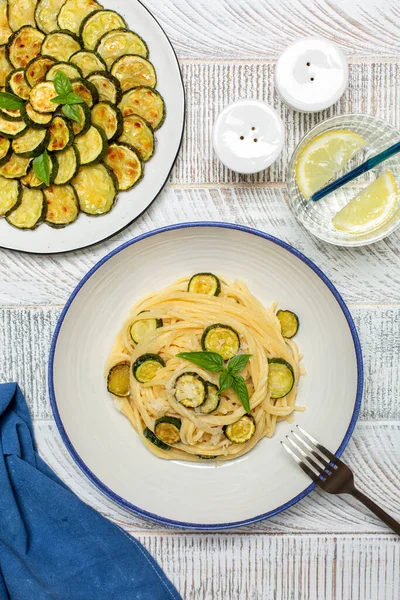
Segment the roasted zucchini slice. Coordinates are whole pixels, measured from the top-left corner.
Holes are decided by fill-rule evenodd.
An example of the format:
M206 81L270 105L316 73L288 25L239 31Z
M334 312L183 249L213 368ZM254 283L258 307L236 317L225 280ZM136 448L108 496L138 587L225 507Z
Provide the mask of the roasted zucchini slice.
M107 139L102 129L93 125L92 125L86 133L75 139L75 144L80 156L81 165L92 165L101 161L105 156L107 149Z
M14 180L0 177L0 216L4 216L14 209L18 206L21 200L22 196L22 186L19 180Z
M48 151L59 151L63 150L71 145L74 139L74 136L71 124L67 119L61 116L55 116L52 121L49 128L50 135L47 146Z
M24 25L36 26L34 15L35 8L37 0L9 0L8 5L8 18L9 24L12 30L15 31L19 30Z
M101 37L108 32L120 28L126 28L127 25L123 18L117 13L111 10L99 10L86 17L82 23L80 33L85 48L93 51Z
M27 82L25 78L25 68L20 68L12 71L8 74L6 79L5 86L6 91L10 93L14 94L24 100L29 100L30 87Z
M91 125L91 115L89 107L84 103L76 105L78 109L80 114L80 122L73 121L72 126L75 137L85 134L89 129Z
M21 178L26 175L29 165L32 159L18 156L12 153L9 158L7 162L0 166L0 176L4 177L8 179L17 179Z
M254 417L252 415L246 414L237 421L237 422L224 426L223 429L225 435L231 442L240 444L244 443L248 441L254 436L256 429L256 425Z
M6 163L10 157L12 152L11 145L11 141L8 139L4 137L0 137L0 166Z
M22 135L27 128L26 122L22 121L9 120L0 115L0 136L12 139Z
M15 32L7 44L8 58L12 65L16 68L25 67L32 59L40 54L42 42L45 36L41 31L29 25L25 25Z
M72 181L75 176L76 175L80 165L79 154L75 146L72 146L56 154L57 159L58 163L58 170L57 175L54 180L55 185L64 185Z
M284 397L292 390L295 380L293 368L288 362L280 358L273 358L268 360L269 365L268 378L268 387L271 399L278 399Z
M79 78L71 81L72 89L75 94L79 95L88 106L91 107L98 102L98 95L96 87L91 83L83 79Z
M138 357L132 367L133 374L137 381L141 383L146 383L152 380L156 375L158 370L165 367L165 363L163 359L157 354L146 353Z
M64 185L60 186L54 184L44 189L44 193L47 205L46 215L45 219L48 224L56 228L60 228L70 224L77 219L79 212L79 206L75 190L72 185Z
M102 58L96 52L85 50L81 50L70 57L70 62L76 65L82 70L83 77L88 77L92 73L104 70L106 70L106 66Z
M0 0L0 45L6 44L9 38L12 34L12 31L9 25L7 14L7 4L8 4L7 0Z
M202 405L206 401L207 393L207 385L203 378L195 372L185 372L178 377L175 382L175 390L174 394L177 401L187 408L196 408Z
M42 154L46 147L49 139L49 132L45 129L34 129L28 128L23 135L18 137L12 141L12 148L14 153L19 156L26 158L32 158Z
M134 87L145 86L152 88L156 87L156 74L152 63L141 56L134 54L125 54L114 61L111 67L111 74L115 76L119 81L123 92L127 91Z
M41 222L43 220L46 208L43 192L37 189L30 189L22 185L22 195L20 204L15 209L10 212L6 218L7 222L19 229L35 229Z
M213 274L204 272L206 273L198 273L192 276L188 284L188 292L204 294L212 296L218 296L221 290L221 286L219 278Z
M61 61L56 63L53 67L50 68L46 75L46 81L53 81L55 76L58 71L62 72L71 80L82 78L82 73L80 69L75 65L65 62Z
M8 59L6 50L6 46L0 46L0 88L6 85L8 75L13 71L13 67Z
M119 141L128 143L138 151L143 161L145 162L151 158L154 152L155 140L152 127L142 118L135 114L134 114L124 118L123 123L123 132L119 139Z
M181 421L179 418L168 416L163 417L159 418L155 421L154 430L156 437L166 444L170 445L180 442L180 437Z
M33 87L30 92L29 100L32 107L36 112L43 113L47 113L54 112L57 108L58 104L51 101L58 95L52 81L46 81L38 84Z
M230 326L218 323L209 326L204 330L201 341L202 347L204 351L216 352L222 356L224 360L228 360L238 353L240 346L240 341L238 333Z
M151 317L149 318L144 317L140 320L136 321L131 325L130 330L130 335L133 342L137 344L141 341L150 333L163 326L163 322L162 319L154 318Z
M137 114L143 118L155 129L160 127L165 117L165 109L164 102L161 96L157 91L147 87L142 86L140 87L134 88L123 94L122 100L119 104L119 108L120 108L124 117L128 116L132 114Z
M141 178L143 174L143 167L139 156L136 150L127 144L117 143L111 143L107 149L104 161L113 171L118 181L118 189L124 191L132 188Z
M143 431L143 436L147 439L157 447L160 449L165 450L170 450L171 447L159 439L150 429L146 427Z
M105 134L107 139L110 140L120 137L123 127L123 119L122 114L116 105L103 101L94 105L91 110L91 118L92 124L101 127Z
M43 114L44 113L39 113L32 108L31 104L28 102L21 108L21 115L28 127L35 129L42 129L48 127L52 120L53 116L51 113Z
M65 0L39 0L36 6L35 13L35 19L37 27L46 34L58 29L57 18L60 8L64 4Z
M110 211L113 205L117 195L118 185L115 177L110 168L103 164L96 164L98 165L86 166L79 168L78 173L72 181L72 183L77 193L80 209L87 214L96 215L104 214Z
M101 72L95 72L88 76L88 81L92 83L96 88L98 93L99 101L106 101L110 102L114 104L118 104L122 97L122 92L118 80L113 76L109 73L105 71L104 72L100 71Z
M41 54L53 57L58 61L68 61L72 55L81 49L79 39L73 34L65 29L60 31L55 31L47 35L43 41L41 48Z
M141 56L142 57L147 58L148 54L148 49L146 44L140 36L133 32L127 29L116 29L103 35L96 46L96 50L105 61L109 70L113 63L119 58L128 54Z
M27 187L37 189L43 189L47 186L42 180L38 178L34 171L33 167L30 167L26 175L21 178L21 183ZM50 184L54 183L55 178L57 174L58 168L58 162L54 155L49 155L49 160L51 164L50 180Z
M6 120L13 121L21 121L21 110L19 109L4 109L4 108L0 110L0 116Z
M200 407L200 414L209 414L213 412L218 408L220 401L220 396L218 392L218 386L209 382L206 382L206 399L204 403Z
M119 397L125 397L129 395L130 391L130 366L128 362L123 362L115 365L110 369L108 374L107 381L107 390L112 394Z
M56 61L55 59L49 56L40 55L31 60L27 65L25 69L25 76L28 83L30 87L34 87L36 84L41 82L45 80L47 71L53 66Z
M291 311L287 310L279 310L277 313L277 317L280 322L281 326L281 332L283 337L289 339L295 336L298 330L299 326L299 320L296 314Z
M103 8L102 5L94 0L67 0L63 5L59 13L57 21L60 28L68 30L78 35L79 33L82 22L87 16L95 11Z

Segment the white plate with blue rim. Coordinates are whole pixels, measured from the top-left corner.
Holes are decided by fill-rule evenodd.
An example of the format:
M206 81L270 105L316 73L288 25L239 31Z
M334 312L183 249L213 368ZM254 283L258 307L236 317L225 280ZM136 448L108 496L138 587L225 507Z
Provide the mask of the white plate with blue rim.
M312 261L287 244L262 232L241 226L221 223L188 223L157 230L133 239L104 257L81 281L69 299L59 319L51 346L49 369L49 390L54 417L65 445L78 465L95 486L118 504L136 514L160 523L184 528L218 530L249 524L272 516L294 505L312 491L315 487L279 445L293 426L285 421L279 423L274 438L263 440L241 458L218 464L162 460L148 451L126 418L115 408L106 388L104 369L109 350L132 304L146 294L166 286L181 276L204 271L218 272L228 278L244 280L252 293L267 306L278 300L281 307L290 307L299 315L301 326L296 340L303 354L307 375L301 381L298 392L298 403L306 406L305 413L296 413L295 421L340 456L348 442L359 414L363 384L363 371L360 344L352 318L338 291Z
M61 229L52 228L44 222L34 230L22 230L9 225L5 219L0 219L0 247L33 253L48 254L75 250L95 244L115 234L126 227L145 211L162 189L168 178L180 148L183 133L185 113L184 87L177 58L171 44L162 28L146 7L137 0L105 0L103 4L105 9L112 9L124 18L129 28L143 38L149 48L149 59L155 67L157 78L157 89L164 99L166 110L166 117L162 127L155 132L156 146L154 156L144 165L144 175L134 188L125 192L120 192L112 210L104 215L92 216L80 213L75 222Z

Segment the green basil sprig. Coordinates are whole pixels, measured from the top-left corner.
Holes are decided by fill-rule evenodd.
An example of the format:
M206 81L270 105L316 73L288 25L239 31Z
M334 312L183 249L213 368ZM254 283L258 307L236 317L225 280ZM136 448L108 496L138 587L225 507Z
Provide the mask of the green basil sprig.
M42 154L34 158L33 163L33 169L36 176L44 183L48 186L50 185L50 160L46 149Z
M5 92L0 92L0 108L12 110L16 110L21 108L24 104L23 100L17 96L13 94Z
M69 118L79 123L81 122L81 117L80 112L76 105L84 102L83 99L72 91L72 86L70 81L63 71L57 71L54 77L53 82L55 88L58 95L54 98L51 99L52 103L61 104L63 114Z

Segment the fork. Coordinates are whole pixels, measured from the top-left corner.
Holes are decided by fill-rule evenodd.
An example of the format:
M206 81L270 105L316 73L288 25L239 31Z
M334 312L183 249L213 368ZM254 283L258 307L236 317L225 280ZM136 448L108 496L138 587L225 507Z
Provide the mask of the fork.
M317 485L330 494L350 494L356 498L370 510L396 533L400 536L400 524L368 497L355 487L353 474L350 468L309 434L298 425L295 426L302 435L300 437L293 429L291 433L297 441L297 443L291 437L285 436L292 447L292 449L282 441L280 442L285 449L294 459L302 469Z

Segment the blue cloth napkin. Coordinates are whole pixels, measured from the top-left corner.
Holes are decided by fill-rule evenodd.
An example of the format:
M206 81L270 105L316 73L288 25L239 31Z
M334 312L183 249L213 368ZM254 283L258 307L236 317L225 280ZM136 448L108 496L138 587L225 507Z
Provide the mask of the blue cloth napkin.
M0 600L179 600L180 596L159 567L142 545L81 501L71 492L38 455L29 411L19 386L14 383L0 384Z

